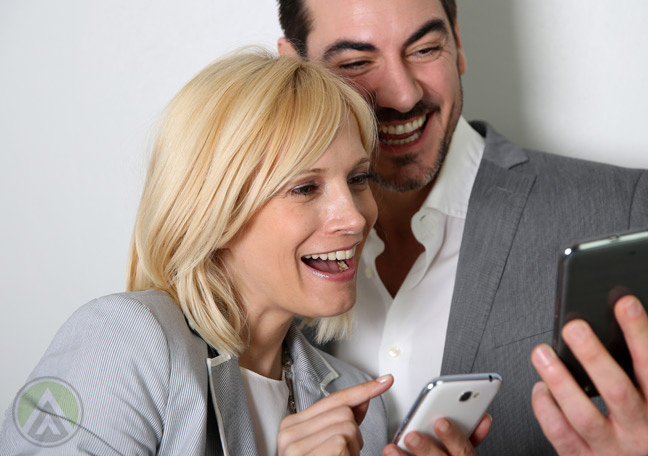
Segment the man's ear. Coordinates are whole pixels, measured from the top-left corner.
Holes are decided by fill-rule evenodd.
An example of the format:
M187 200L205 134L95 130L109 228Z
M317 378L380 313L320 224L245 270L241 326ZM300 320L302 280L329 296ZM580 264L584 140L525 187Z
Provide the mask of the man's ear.
M455 30L456 44L458 56L457 57L457 64L460 75L464 75L467 68L467 61L465 55L463 51L462 45L460 37L460 32L458 22L456 19L454 25Z
M281 56L300 57L296 49L292 43L284 37L280 37L278 41L277 47L279 55Z

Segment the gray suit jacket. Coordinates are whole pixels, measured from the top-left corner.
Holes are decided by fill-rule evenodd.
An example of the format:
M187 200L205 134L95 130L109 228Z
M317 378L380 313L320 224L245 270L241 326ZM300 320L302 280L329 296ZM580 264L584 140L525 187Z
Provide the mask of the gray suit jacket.
M0 438L0 454L62 454L133 455L137 454L180 455L226 454L247 456L257 454L254 433L237 359L224 356L209 357L207 344L189 328L183 314L168 295L159 291L117 294L97 299L80 308L62 327L28 380L46 377L64 381L75 390L82 404L82 412L72 438L63 444L46 449L29 442L23 435L25 424L14 416L15 403L7 410ZM354 368L312 347L294 326L286 338L292 362L294 391L297 409L302 410L332 392L368 380L367 376ZM379 455L388 438L384 403L379 398L373 400L361 428L365 443L363 455ZM31 423L49 424L54 430L59 420L51 412L38 418Z
M558 263L560 252L578 241L648 227L648 171L632 170L522 149L509 142L485 123L475 122L471 125L486 138L486 147L471 195L459 260L442 365L442 374L495 371L503 375L503 387L489 411L495 420L490 434L478 450L480 454L551 454L553 450L544 437L533 415L530 400L532 386L539 378L529 361L532 348L542 342L551 343Z

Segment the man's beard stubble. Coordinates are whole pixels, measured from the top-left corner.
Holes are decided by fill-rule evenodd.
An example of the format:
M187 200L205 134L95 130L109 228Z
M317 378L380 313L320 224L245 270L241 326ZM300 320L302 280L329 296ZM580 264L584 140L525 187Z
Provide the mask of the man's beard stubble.
M419 169L424 172L424 176L421 178L408 177L401 180L398 171L394 178L385 178L379 174L374 169L372 176L378 185L389 191L396 192L406 192L423 188L435 179L440 171L449 149L449 142L443 137L439 142L437 159L433 166L429 167L423 167L419 165ZM416 165L417 161L416 154L406 154L406 155L391 157L390 160L392 167L400 169L410 166Z
M423 188L432 182L436 179L441 169L449 150L450 144L460 116L463 104L463 90L460 88L459 106L455 103L452 108L452 112L449 119L449 123L443 136L439 141L437 158L435 162L432 166L424 167L418 164L418 170L423 172L423 177L418 178L410 177L400 179L400 172L396 172L396 174L393 178L382 176L373 169L373 177L377 184L388 191L397 192L406 192ZM378 111L376 114L380 121L407 119L420 115L420 112L432 112L433 110L425 106L421 100L412 110L406 114L399 113L395 114ZM418 162L417 154L413 153L389 158L392 167L401 170L408 166L416 166ZM376 153L380 154L380 149L378 145ZM434 110L439 110L436 106Z

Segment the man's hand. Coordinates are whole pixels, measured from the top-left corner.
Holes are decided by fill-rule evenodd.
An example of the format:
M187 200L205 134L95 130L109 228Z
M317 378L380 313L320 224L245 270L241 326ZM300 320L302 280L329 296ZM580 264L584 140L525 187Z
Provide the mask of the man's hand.
M585 369L608 407L608 416L603 416L578 385L552 349L546 345L540 345L534 349L530 359L543 380L535 385L532 395L532 403L535 414L547 438L561 455L648 455L648 406L646 400L648 392L648 318L640 302L632 296L625 296L616 303L614 311L631 353L638 389L634 385L623 370L605 349L587 324L581 320L574 320L563 327L563 337L575 356Z
M435 432L447 449L445 452L432 443L429 439L419 432L411 432L404 436L404 441L411 454L418 456L439 456L443 455L464 456L472 455L476 454L475 448L486 436L490 429L492 421L491 417L486 413L469 439L467 439L461 432L450 420L443 418L436 421L434 425ZM408 454L400 450L395 444L388 444L383 451L383 456L404 456Z
M358 427L366 415L370 400L388 390L393 383L393 378L390 374L382 377L338 391L319 401L310 407L300 412L286 417L281 421L278 437L278 454L284 456L312 454L323 455L339 455L358 456L363 445L362 436Z

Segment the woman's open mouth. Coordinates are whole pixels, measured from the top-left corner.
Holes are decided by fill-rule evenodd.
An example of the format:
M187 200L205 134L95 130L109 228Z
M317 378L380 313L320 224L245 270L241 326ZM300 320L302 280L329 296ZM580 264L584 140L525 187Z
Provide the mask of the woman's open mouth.
M341 250L323 253L307 255L301 258L304 263L310 267L325 274L340 274L348 271L354 269L354 257L356 250L356 246L355 246L348 250Z

